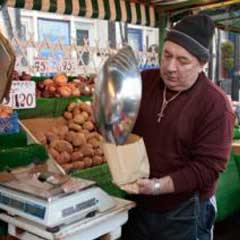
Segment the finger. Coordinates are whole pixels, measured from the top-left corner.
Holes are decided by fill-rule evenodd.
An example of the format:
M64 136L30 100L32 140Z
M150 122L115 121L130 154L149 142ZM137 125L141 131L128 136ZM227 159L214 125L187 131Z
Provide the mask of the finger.
M137 182L138 185L141 186L145 186L148 182L150 180L146 179L138 179Z

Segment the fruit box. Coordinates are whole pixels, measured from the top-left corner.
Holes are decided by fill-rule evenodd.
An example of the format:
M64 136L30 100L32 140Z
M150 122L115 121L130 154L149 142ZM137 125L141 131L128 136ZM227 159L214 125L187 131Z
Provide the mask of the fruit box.
M18 115L15 111L10 117L4 118L0 118L0 136L1 134L5 134L18 133L20 130L18 120Z
M37 98L36 101L36 108L30 109L21 109L17 110L20 119L27 119L45 117L57 117L61 116L64 112L67 106L70 102L83 101L91 101L91 97L82 96L80 97L57 98Z
M109 169L108 165L105 162L104 164L85 169L72 171L70 174L76 177L92 180L96 182L101 188L111 195L118 197L125 197L125 193L112 183L112 178ZM21 123L32 138L35 142L39 142L36 138L38 130L39 131L45 132L47 131L54 127L60 126L64 124L64 120L65 121L63 117L59 117L57 118L41 118L25 119L21 121ZM55 161L50 157L54 162L58 168L61 172L65 172L63 168Z

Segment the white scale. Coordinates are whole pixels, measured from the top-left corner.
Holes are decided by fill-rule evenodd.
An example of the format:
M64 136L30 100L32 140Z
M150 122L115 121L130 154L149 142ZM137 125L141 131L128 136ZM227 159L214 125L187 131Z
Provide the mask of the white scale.
M38 224L50 232L57 232L61 227L85 218L92 217L97 213L106 211L116 206L116 201L101 189L96 186L94 182L65 175L47 172L30 171L29 170L18 173L8 173L0 174L0 208L6 211L9 215L18 216L22 218Z

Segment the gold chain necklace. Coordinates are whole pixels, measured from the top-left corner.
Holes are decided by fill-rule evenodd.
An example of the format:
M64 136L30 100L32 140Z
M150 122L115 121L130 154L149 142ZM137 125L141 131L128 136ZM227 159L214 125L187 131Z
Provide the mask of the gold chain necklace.
M168 100L166 98L167 87L165 86L164 85L163 96L163 101L160 112L157 115L157 121L159 124L161 120L164 116L164 114L163 113L169 103L175 99L176 97L180 95L181 91L178 92L174 95Z

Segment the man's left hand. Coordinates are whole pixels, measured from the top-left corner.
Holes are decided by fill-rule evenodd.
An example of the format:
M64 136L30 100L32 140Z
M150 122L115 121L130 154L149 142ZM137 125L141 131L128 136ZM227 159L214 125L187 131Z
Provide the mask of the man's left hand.
M137 184L139 188L139 194L154 195L158 195L162 192L161 191L160 179L155 179L156 178L152 179L139 179L137 182Z

